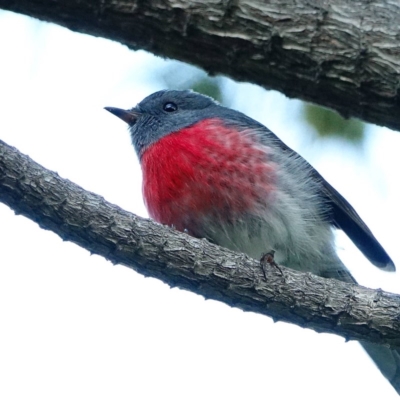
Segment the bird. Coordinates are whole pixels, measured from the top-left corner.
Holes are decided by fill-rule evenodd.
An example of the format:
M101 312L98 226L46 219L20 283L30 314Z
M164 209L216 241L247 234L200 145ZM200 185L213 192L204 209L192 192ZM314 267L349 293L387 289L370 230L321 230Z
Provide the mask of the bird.
M143 178L143 198L150 217L157 221L198 238L205 238L218 245L258 258L266 251L273 250L274 262L296 270L355 284L356 280L336 254L334 229L343 230L369 261L382 270L395 271L394 263L368 227L347 200L335 189L303 158L290 148L265 126L244 114L221 105L210 97L188 90L161 90L150 95L130 110L113 107L104 108L128 124L131 140L141 166ZM400 349L391 349L374 343L360 342L385 377L400 395Z

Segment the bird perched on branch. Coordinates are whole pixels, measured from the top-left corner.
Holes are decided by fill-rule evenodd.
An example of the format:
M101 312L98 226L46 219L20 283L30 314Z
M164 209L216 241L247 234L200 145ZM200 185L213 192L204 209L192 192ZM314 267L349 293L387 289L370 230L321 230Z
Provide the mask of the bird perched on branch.
M157 221L193 235L259 259L262 253L274 249L274 261L299 271L308 271L321 276L352 283L357 283L336 254L332 227L342 229L373 265L388 271L396 270L392 260L350 204L309 164L263 125L243 114L220 105L210 98L191 91L165 90L150 95L132 109L127 110L111 107L105 109L129 124L132 142L142 167L144 200L150 216ZM383 374L400 394L400 358L399 351L366 342L362 344Z

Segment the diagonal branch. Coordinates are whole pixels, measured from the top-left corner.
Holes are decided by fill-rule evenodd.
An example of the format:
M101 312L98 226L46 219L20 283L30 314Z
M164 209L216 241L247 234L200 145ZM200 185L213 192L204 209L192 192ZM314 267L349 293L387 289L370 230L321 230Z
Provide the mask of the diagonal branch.
M267 88L278 90L290 97L296 97L335 109L345 116L354 116L370 122L400 130L400 103L399 99L400 55L399 27L400 23L400 5L396 2L385 0L360 1L338 0L334 2L327 0L296 0L292 2L248 0L203 1L193 0L123 0L82 1L74 0L0 0L0 7L59 24L75 31L103 37L118 41L133 49L144 49L157 55L181 60L201 67L211 74L223 74L241 81L249 81Z
M283 268L268 267L264 274L258 262L243 255L222 248L129 213L109 203L99 196L87 191L41 166L0 140L0 200L19 213L37 222L42 228L53 231L63 239L68 240L115 263L126 265L144 275L158 278L172 286L177 286L241 309L267 315L275 319L289 322L321 332L335 333L349 339L361 340L387 344L391 346L400 347L400 295L377 291Z

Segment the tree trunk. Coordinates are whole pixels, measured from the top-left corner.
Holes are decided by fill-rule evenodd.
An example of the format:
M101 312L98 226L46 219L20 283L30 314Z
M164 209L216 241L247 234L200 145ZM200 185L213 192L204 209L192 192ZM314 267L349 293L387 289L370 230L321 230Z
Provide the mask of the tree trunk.
M215 1L181 0L80 1L74 0L0 0L0 7L59 24L73 30L118 41L134 49L144 49L160 56L178 59L201 67L211 74L223 74L240 81L249 81L270 89L278 90L290 97L295 97L335 109L345 116L354 116L366 121L400 130L399 74L400 70L400 4L384 0L361 1L339 0L290 1L230 0Z
M146 219L135 216L105 201L101 196L91 193L47 170L13 148L0 141L0 200L12 208L16 213L24 215L36 222L44 229L52 230L64 240L68 240L115 263L123 264L147 276L158 278L170 285L190 290L207 298L218 300L243 310L255 312L322 332L334 333L349 339L360 340L400 347L400 325L398 318L400 311L400 296L366 288L270 265L261 267L260 263L243 254L238 254L210 243L205 239L199 240Z

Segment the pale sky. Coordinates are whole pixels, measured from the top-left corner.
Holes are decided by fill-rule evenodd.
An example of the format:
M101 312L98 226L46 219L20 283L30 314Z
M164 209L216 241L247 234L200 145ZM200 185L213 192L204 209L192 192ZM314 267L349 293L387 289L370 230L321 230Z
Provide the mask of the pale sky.
M208 399L308 399L365 398L398 399L396 394L356 342L345 343L341 337L317 333L284 323L274 323L267 317L241 311L178 289L171 289L160 281L144 278L126 267L116 266L40 228L0 203L0 398L5 399ZM104 110L104 106L131 107L152 92L165 88L163 77L169 62L143 52L134 52L117 43L74 33L65 29L7 12L0 12L0 139L14 146L44 166L136 214L147 216L141 197L141 174L125 124ZM299 118L301 103L248 84L237 84L227 79L223 81L224 95L231 100L231 106L262 122L307 159L354 205L400 268L400 250L398 239L400 193L398 187L400 135L387 129L370 126L364 148L357 150L339 141L314 142L305 131L311 129ZM400 274L385 274L369 264L344 235L338 235L339 254L361 284L400 293Z

